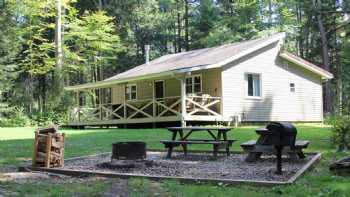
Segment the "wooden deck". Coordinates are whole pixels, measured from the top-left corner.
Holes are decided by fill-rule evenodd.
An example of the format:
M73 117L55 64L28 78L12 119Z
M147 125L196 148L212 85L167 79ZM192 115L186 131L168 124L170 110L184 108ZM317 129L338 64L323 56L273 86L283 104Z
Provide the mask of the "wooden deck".
M182 114L181 98L180 96L161 98L163 99L150 99L142 100L126 101L123 103L117 103L101 104L94 106L89 106L75 107L71 112L70 120L68 126L88 126L111 125L126 124L145 123L194 121L208 121L213 122L230 121L221 115L221 97L212 97L207 95L205 96L190 96L186 97L186 112Z

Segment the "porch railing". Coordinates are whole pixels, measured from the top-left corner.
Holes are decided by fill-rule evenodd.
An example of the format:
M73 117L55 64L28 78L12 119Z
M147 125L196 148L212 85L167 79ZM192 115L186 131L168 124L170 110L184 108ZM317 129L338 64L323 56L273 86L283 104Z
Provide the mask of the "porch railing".
M186 103L187 115L195 115L214 116L220 116L220 108L221 98L219 97L213 97L209 95L202 95L200 96L187 96L186 99Z
M142 118L153 118L155 119L163 117L168 117L181 116L181 97L177 96L172 97L167 97L159 99L147 99L143 100L127 101L124 103L118 103L100 104L92 107L92 106L75 107L72 111L71 116L71 120L74 122L101 121L116 120L126 120ZM192 115L216 116L220 115L220 104L221 100L220 97L202 96L188 96L186 99L186 107L187 115L191 116Z

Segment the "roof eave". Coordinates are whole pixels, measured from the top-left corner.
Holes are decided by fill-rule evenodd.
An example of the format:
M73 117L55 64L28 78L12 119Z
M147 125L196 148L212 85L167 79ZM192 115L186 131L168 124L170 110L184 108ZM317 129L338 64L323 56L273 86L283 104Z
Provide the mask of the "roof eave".
M300 61L299 60L292 57L287 54L282 52L278 55L283 58L300 66L312 72L321 76L322 80L326 80L326 81L331 79L334 78L333 74L325 70L321 70L321 68L318 69L310 66Z
M93 83L87 83L79 85L72 86L68 86L64 88L67 91L82 91L90 89L94 89L101 88L109 87L113 85L130 82L140 80L152 78L159 77L167 76L175 74L178 71L166 71L164 72L151 74L134 77L125 78L112 80L95 82Z
M205 65L198 66L194 67L179 69L177 70L180 72L190 72L194 71L210 69L217 68L224 66L230 63L248 55L263 48L272 44L280 41L283 42L283 40L285 37L286 36L285 33L280 33L279 35L267 40L264 42L257 45L253 47L243 51L238 54L219 62L215 64Z

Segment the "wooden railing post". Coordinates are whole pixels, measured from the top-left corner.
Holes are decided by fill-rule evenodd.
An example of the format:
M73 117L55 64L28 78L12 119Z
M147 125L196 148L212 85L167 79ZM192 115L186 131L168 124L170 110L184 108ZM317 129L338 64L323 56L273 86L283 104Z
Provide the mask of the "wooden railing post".
M99 106L100 112L99 110L100 114L99 112L100 120L102 120L102 106L100 102Z
M181 123L182 127L185 127L186 126L186 122L185 118L187 113L186 108L186 80L187 79L183 78L180 80L181 84Z
M127 111L126 106L127 108L126 103L124 99L123 108L123 118L126 119L127 117Z
M154 97L152 103L153 101L153 117L156 117L157 115L157 111L155 98Z
M153 82L153 87L152 85L153 92L152 90L152 95L153 109L152 108L153 111L152 116L155 117L157 116L156 112L157 110L156 106L156 102L155 87L155 82Z

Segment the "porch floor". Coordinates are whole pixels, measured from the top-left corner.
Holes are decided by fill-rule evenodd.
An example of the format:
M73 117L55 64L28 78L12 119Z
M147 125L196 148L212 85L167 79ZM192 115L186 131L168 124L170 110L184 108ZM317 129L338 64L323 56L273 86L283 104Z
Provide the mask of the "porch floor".
M75 122L73 121L68 123L66 126L99 126L110 125L131 124L153 123L179 122L181 122L181 116L169 116L167 117L158 117L146 118L124 119L107 120L85 121ZM186 123L187 122L226 122L226 123L230 121L229 119L221 116L202 116L196 115L198 116L190 116L185 118Z

